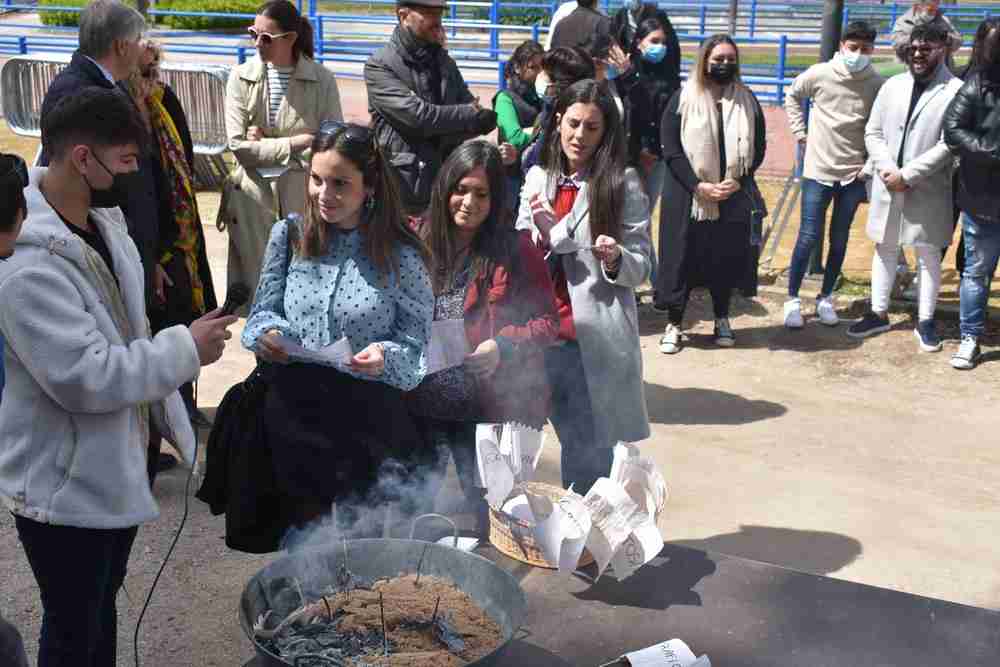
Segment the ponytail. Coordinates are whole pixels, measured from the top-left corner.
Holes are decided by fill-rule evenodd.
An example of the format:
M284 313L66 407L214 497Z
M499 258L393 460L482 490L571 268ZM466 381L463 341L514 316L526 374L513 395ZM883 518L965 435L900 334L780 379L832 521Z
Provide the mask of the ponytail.
M293 50L297 60L300 55L304 55L311 59L315 59L314 36L313 27L311 21L305 16L300 16L299 21L299 27L296 32L298 36L293 46Z

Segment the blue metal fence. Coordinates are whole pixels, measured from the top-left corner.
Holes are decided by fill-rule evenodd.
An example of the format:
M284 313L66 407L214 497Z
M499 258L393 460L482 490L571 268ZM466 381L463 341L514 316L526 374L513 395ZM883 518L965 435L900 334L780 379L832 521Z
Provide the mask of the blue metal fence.
M449 50L466 72L469 84L503 87L503 66L513 46L525 39L541 40L548 27L548 17L531 25L503 23L512 13L553 9L560 4L557 0L515 2L508 0L492 0L484 2L458 0L451 3L445 25L449 35ZM819 38L806 35L818 31L822 2L778 2L774 0L752 0L742 2L737 43L774 48L776 52L775 65L746 65L743 71L763 102L782 103L785 89L803 68L789 65L789 50L794 47L819 47ZM395 25L395 16L321 12L321 0L306 0L303 9L315 26L317 59L332 64L340 77L358 78L357 67L385 41L389 26ZM682 44L697 44L707 35L726 28L720 24L728 21L728 0L703 0L699 2L659 2L675 22ZM232 35L198 34L205 39L196 45L175 40L193 33L176 30L154 31L170 52L219 56L242 62L254 52L248 39ZM33 25L4 22L0 29L22 30L20 35L0 35L0 54L23 54L40 51L73 51L76 47L75 28L47 29L58 35L24 34ZM851 2L845 9L845 21L863 17L876 21L883 36L878 44L889 45L887 34L896 18L911 6L911 2L886 4ZM941 6L964 33L974 32L975 24L1000 7L985 5ZM244 18L249 26L253 14L151 10L152 17L185 16ZM0 0L0 8L44 12L81 10L77 7L38 6L7 0ZM396 0L337 0L368 8L375 5L395 6ZM600 0L609 14L621 6L619 0ZM682 68L686 71L691 63L685 61ZM776 32L775 26L790 28ZM340 64L353 69L336 68Z

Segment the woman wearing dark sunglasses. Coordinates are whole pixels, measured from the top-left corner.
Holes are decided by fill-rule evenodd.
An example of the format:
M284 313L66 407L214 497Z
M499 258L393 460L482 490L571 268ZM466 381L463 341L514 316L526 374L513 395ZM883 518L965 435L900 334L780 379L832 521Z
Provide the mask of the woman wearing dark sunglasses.
M273 225L262 269L262 276L242 339L244 346L266 361L281 364L268 388L264 416L266 437L272 456L276 483L292 525L301 525L329 511L332 502L387 500L384 496L375 497L375 483L391 472L407 479L423 448L401 394L417 386L425 374L424 351L430 335L434 301L428 270L429 251L406 225L397 183L386 159L366 127L331 123L323 125L313 143L305 212ZM309 355L320 354L345 341L350 345L345 357L319 360ZM349 510L340 507L337 515L344 521Z
M289 214L303 212L309 150L316 131L324 121L343 119L337 82L332 72L314 60L313 34L310 22L288 0L272 0L261 6L248 32L258 52L257 56L234 68L229 78L226 97L226 123L229 145L237 160L237 166L227 179L219 212L218 226L229 231L228 285L242 283L252 288L257 284L261 263L271 227L276 220Z

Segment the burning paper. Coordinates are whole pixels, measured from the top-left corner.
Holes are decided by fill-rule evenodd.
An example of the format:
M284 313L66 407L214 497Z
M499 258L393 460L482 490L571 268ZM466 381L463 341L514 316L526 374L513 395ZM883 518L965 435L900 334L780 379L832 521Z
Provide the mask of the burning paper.
M697 658L685 642L679 639L673 639L642 650L625 654L623 657L631 667L711 667L711 662L705 654Z
M304 347L297 341L287 336L280 336L278 341L287 354L294 360L328 366L338 367L347 366L350 362L353 354L349 340L345 336L333 343L318 350L311 350Z
M464 323L462 319L433 320L430 340L427 349L427 375L446 369L462 365L469 350Z

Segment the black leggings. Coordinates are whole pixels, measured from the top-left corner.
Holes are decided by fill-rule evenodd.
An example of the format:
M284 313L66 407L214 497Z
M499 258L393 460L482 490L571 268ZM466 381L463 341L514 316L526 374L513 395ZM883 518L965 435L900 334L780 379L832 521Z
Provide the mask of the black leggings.
M714 315L716 319L721 319L729 317L731 299L733 289L728 283L724 285L720 284L710 286L709 289L712 299ZM680 328L686 308L690 298L691 290L690 288L685 291L683 299L680 304L670 304L668 307L668 313L669 321Z

